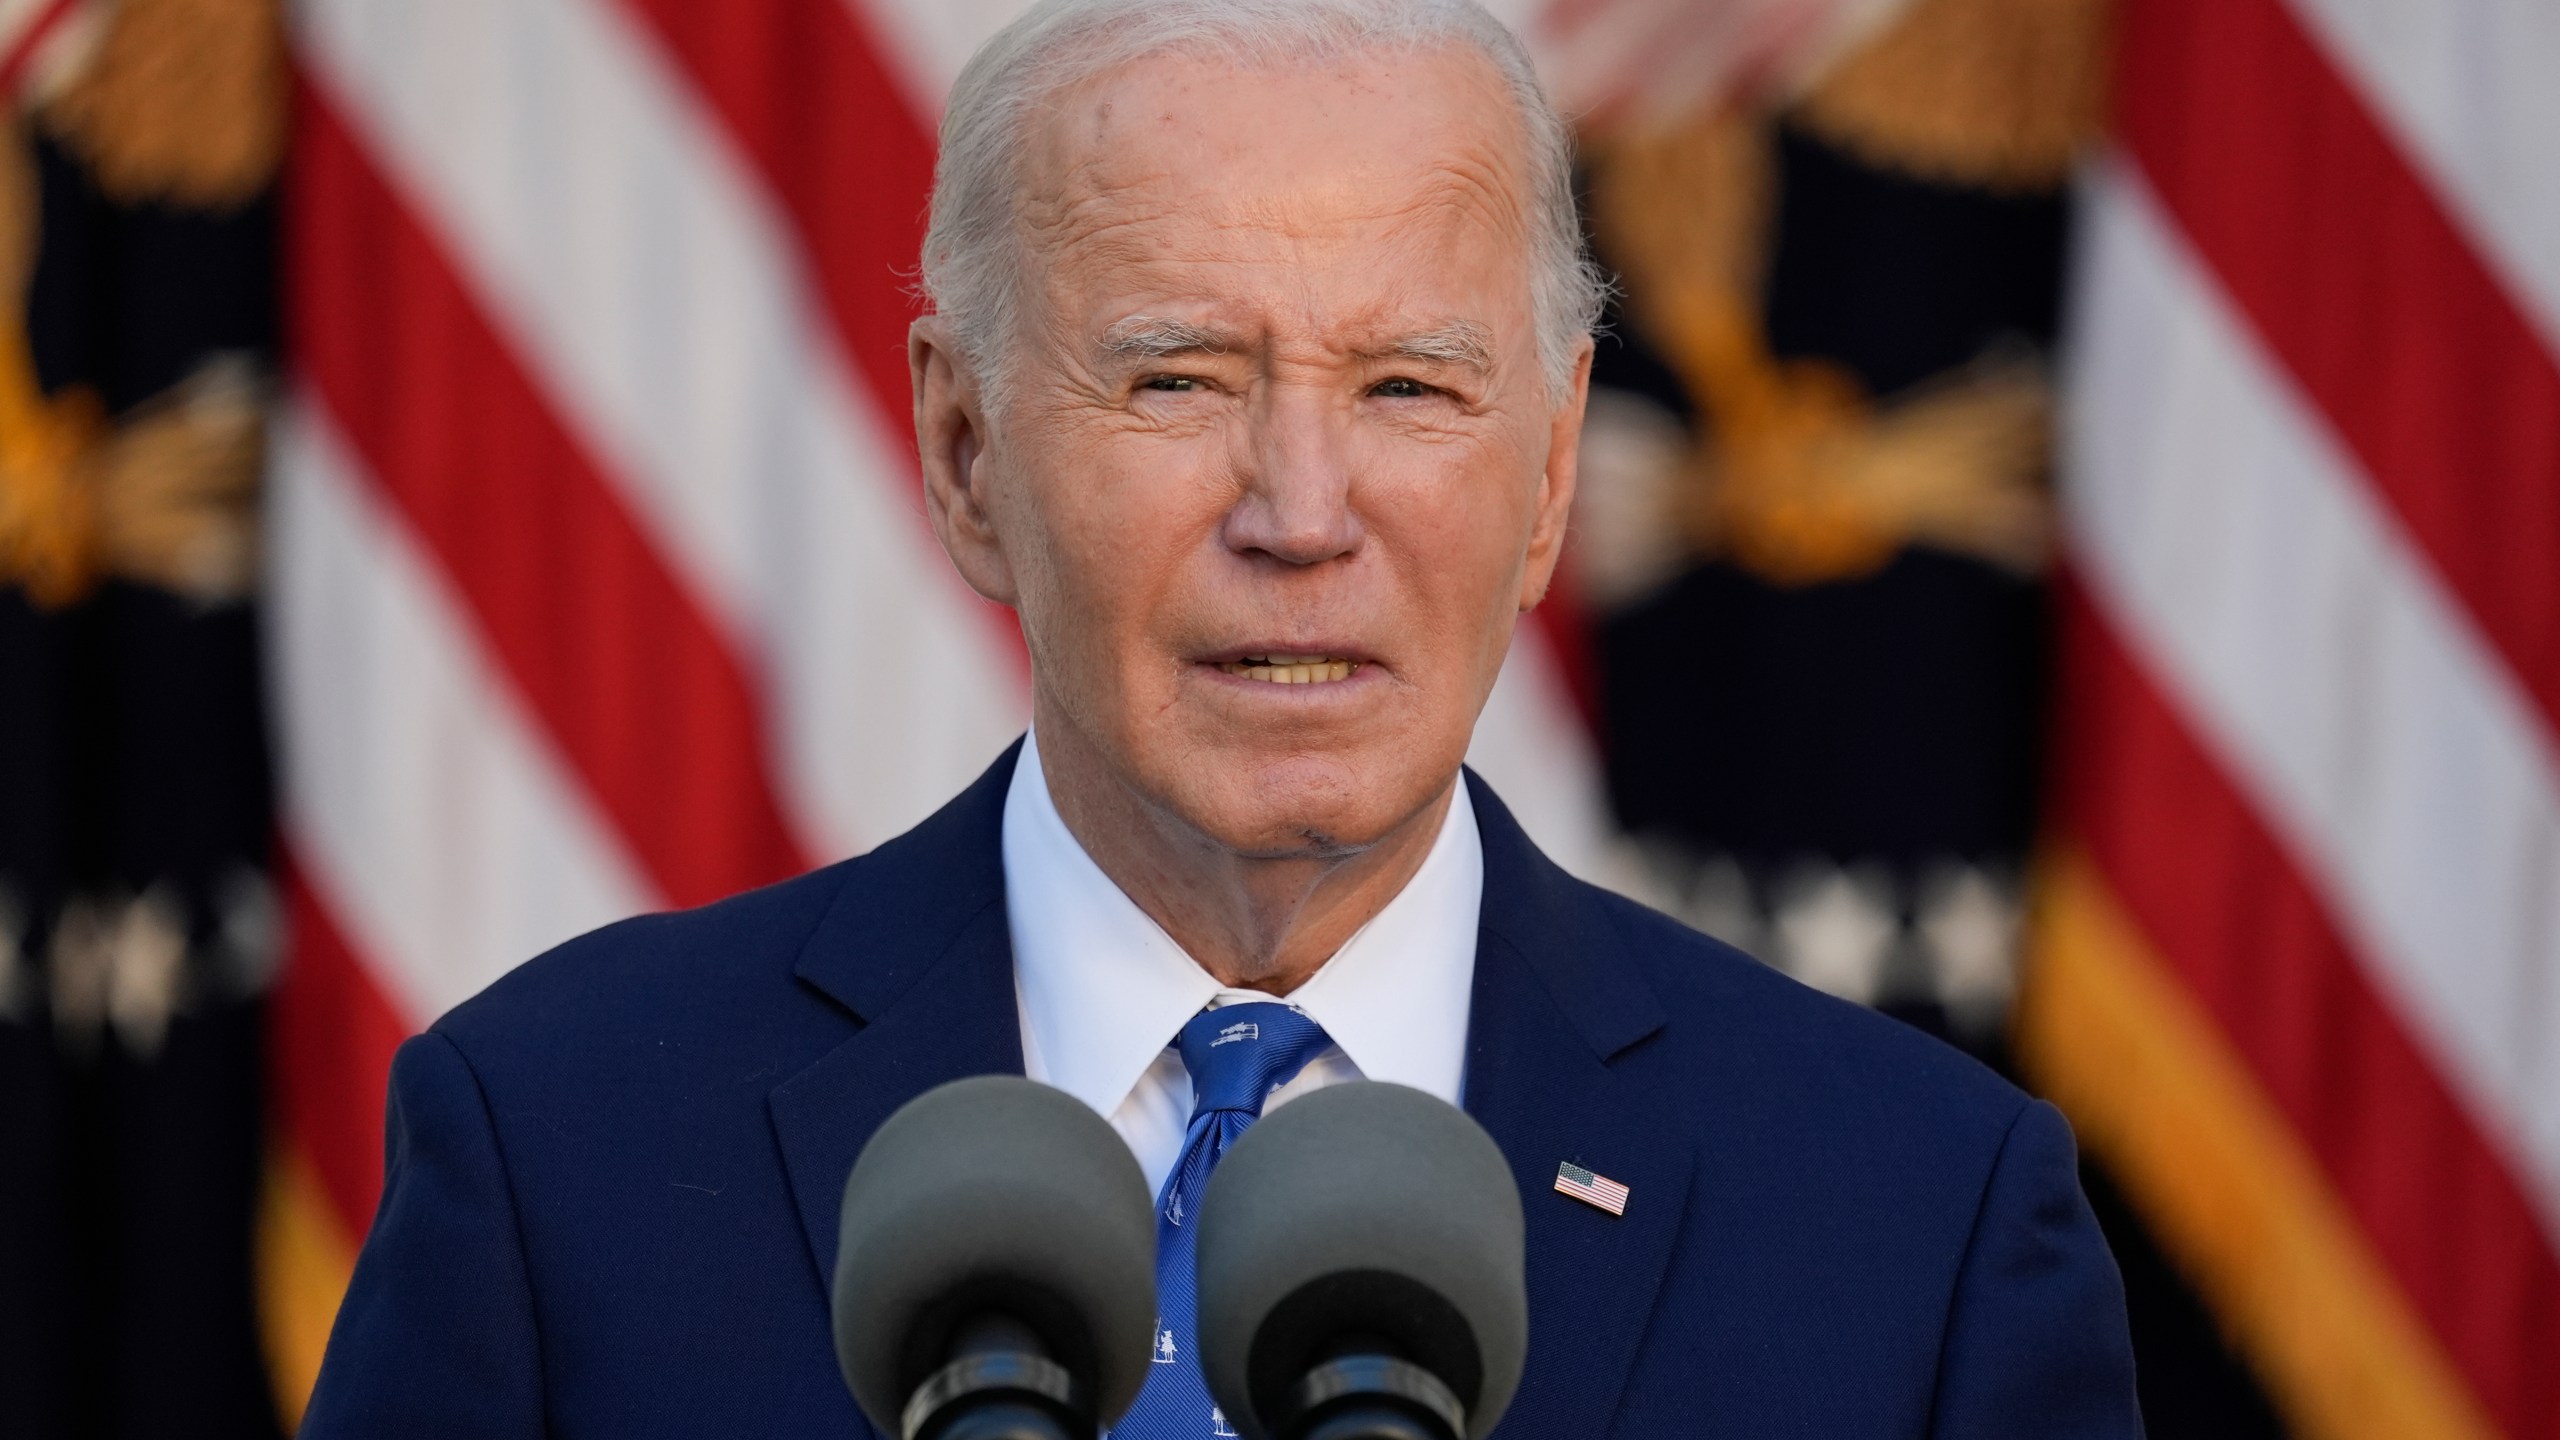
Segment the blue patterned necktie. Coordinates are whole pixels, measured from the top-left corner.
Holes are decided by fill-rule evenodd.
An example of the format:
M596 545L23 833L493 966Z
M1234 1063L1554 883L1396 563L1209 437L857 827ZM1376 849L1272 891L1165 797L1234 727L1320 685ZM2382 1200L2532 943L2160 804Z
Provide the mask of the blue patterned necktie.
M1160 1312L1154 1364L1136 1405L1111 1431L1114 1440L1202 1440L1236 1433L1212 1405L1196 1356L1195 1234L1190 1224L1219 1157L1259 1117L1270 1091L1292 1079L1331 1042L1317 1022L1283 1003L1247 1003L1204 1010L1185 1025L1176 1042L1192 1080L1195 1101L1182 1154L1168 1178L1158 1209L1158 1293Z

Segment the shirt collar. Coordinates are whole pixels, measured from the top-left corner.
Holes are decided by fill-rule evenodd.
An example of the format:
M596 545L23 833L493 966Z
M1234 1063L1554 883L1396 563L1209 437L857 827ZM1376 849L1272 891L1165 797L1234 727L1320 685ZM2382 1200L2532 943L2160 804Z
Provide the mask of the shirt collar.
M1046 784L1034 736L1026 736L1006 799L1002 830L1006 893L1027 1071L1076 1096L1105 1116L1112 1115L1188 1019L1213 1002L1270 997L1225 990L1093 862L1059 816ZM1452 1103L1459 1102L1483 878L1482 849L1467 787L1459 782L1430 852L1411 881L1288 1000L1316 1020L1364 1077L1415 1086Z

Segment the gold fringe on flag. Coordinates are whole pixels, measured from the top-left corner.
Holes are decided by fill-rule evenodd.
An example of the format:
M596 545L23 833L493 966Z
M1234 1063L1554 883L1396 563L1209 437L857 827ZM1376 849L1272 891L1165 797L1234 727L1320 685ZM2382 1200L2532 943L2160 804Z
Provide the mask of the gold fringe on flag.
M351 1279L359 1239L347 1235L311 1162L289 1141L279 1141L270 1148L258 1214L257 1273L258 1312L273 1391L288 1434L298 1427L318 1375L336 1313Z
M2310 1154L2248 1067L2124 911L2099 868L2085 852L2066 848L2051 855L2039 881L2016 1027L2019 1058L2037 1089L2067 1111L2081 1142L2125 1186L2166 1248L2211 1303L2299 1433L2313 1440L2492 1440L2497 1433Z

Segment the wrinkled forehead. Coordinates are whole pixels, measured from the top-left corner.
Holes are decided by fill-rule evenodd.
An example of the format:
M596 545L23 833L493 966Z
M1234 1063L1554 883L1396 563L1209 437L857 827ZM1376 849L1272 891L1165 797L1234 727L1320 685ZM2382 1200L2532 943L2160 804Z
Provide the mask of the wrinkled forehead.
M1525 124L1492 62L1460 47L1399 48L1281 63L1243 64L1214 55L1158 54L1117 67L1054 96L1023 135L1018 216L1029 257L1054 287L1190 279L1250 286L1284 273L1308 284L1377 290L1498 288L1526 293L1532 191Z

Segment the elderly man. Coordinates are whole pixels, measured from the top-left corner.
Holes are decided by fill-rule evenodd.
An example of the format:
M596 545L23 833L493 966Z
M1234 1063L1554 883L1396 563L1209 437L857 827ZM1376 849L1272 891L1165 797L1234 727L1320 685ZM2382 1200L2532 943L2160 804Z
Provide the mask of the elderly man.
M1918 1033L1811 993L1702 936L1564 876L1461 763L1517 621L1552 577L1569 507L1599 285L1580 254L1565 134L1514 39L1468 0L1049 0L994 39L962 74L948 112L923 274L934 303L909 345L930 518L967 582L1019 613L1035 680L1033 732L936 817L868 856L697 912L626 922L530 963L402 1049L393 1080L389 1182L309 1412L305 1436L821 1436L865 1433L830 1356L826 1295L839 1186L873 1128L920 1090L969 1073L1028 1071L1107 1115L1177 1214L1208 1035L1253 1015L1275 1085L1238 1102L1248 1113L1347 1077L1395 1080L1465 1104L1502 1144L1526 1205L1533 1343L1507 1435L2128 1436L2139 1434L2119 1281L2078 1188L2060 1117ZM1174 1322L1123 1437L1208 1437L1219 1428ZM1618 1190L1558 1191L1563 1166L1605 1176Z

